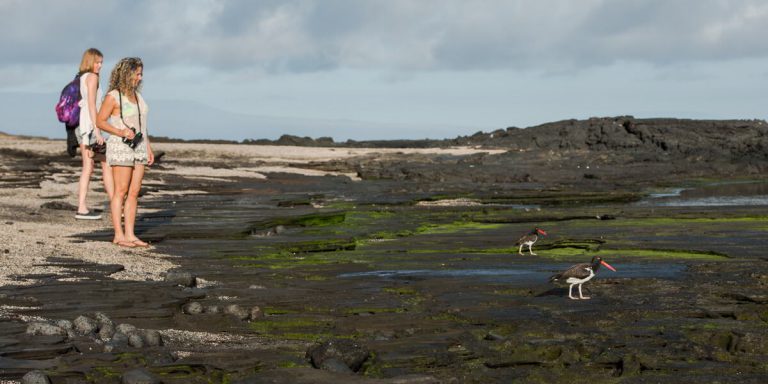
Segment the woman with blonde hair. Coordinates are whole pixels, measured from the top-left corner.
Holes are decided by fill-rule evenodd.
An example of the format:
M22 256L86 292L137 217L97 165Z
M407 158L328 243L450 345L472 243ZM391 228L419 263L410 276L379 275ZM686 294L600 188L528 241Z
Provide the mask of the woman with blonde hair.
M90 179L95 167L95 160L99 160L101 164L103 181L105 190L111 200L113 192L112 172L109 168L103 155L97 154L92 151L90 145L97 143L103 146L104 140L99 129L95 126L97 110L102 100L102 93L99 87L99 75L103 62L103 55L97 48L90 48L83 53L79 69L80 79L80 93L81 97L80 106L79 125L75 132L82 156L82 169L79 181L78 196L78 207L75 218L85 220L96 220L101 218L100 214L90 211L87 207L86 196L89 190Z
M140 58L124 58L117 63L111 74L108 91L97 117L97 126L111 134L107 142L106 159L112 170L115 188L111 201L111 212L115 235L113 239L114 244L125 247L148 247L147 243L139 239L134 233L135 221L137 211L138 197L145 171L145 167L154 164L154 156L147 133L147 116L148 106L139 92L143 75L143 64ZM124 217L124 228L121 224L121 212Z

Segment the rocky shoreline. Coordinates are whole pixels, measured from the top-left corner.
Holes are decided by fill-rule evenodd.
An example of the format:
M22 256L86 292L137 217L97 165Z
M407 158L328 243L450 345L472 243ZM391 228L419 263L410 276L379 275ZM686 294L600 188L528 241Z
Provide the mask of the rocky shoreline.
M154 247L146 252L112 247L108 222L76 223L66 205L73 203L78 159L66 158L62 141L0 136L2 164L0 215L3 262L0 277L0 380L34 382L294 383L607 382L762 382L765 376L768 266L764 245L767 187L758 177L765 168L764 121L719 122L651 121L619 117L570 122L470 136L458 146L407 148L276 147L237 144L157 143L164 156L148 174L140 206L138 230ZM587 287L592 300L568 300L566 286L549 285L547 276L598 254L619 270L615 273L603 270ZM537 255L518 255L515 239L537 225L550 234L534 246ZM90 196L93 207L104 203L96 182Z

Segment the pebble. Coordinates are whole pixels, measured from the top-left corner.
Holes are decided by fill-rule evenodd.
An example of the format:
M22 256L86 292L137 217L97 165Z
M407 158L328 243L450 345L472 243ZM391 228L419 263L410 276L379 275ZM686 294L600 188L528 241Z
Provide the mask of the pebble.
M43 372L39 370L34 370L27 373L22 377L21 382L23 384L51 384L51 382L47 375Z

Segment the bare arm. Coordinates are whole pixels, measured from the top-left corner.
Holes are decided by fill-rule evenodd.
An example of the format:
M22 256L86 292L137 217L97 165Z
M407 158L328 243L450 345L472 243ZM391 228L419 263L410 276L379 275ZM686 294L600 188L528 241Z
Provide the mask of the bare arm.
M98 75L90 73L86 78L86 86L87 90L88 98L87 102L91 121L95 123L96 121L96 96L98 84Z
M148 153L148 165L150 166L154 163L154 159L155 160L153 151L151 147L151 144L149 139L148 130L147 131L147 135L145 135L144 140L146 140L147 149Z
M116 136L126 138L132 139L135 135L133 131L126 129L119 129L109 124L108 119L111 114L117 109L118 105L117 101L110 95L107 94L96 117L96 124L98 128Z

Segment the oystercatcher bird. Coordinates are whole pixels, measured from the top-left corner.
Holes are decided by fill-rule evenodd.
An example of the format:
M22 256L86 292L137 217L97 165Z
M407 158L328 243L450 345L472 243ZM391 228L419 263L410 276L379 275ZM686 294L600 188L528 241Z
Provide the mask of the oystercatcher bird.
M571 266L571 267L563 272L554 275L550 277L550 282L563 281L570 284L569 291L569 298L574 300L579 299L591 299L587 296L583 296L582 291L582 285L593 278L595 276L601 265L615 272L617 270L604 261L601 257L596 256L592 258L591 263L582 263ZM577 298L572 296L572 289L574 285L578 285L579 297Z
M519 245L519 254L523 255L522 250L523 246L528 246L530 255L536 255L532 250L532 246L538 239L540 235L545 236L548 234L543 230L538 228L534 228L531 232L522 236L516 243L516 245Z

